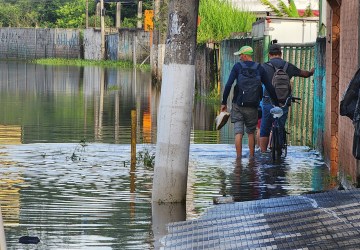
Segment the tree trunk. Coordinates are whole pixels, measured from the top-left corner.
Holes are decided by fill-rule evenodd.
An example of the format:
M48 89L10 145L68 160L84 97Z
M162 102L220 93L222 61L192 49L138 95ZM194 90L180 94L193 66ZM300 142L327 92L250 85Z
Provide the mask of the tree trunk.
M189 156L191 125L195 86L195 59L196 45L197 23L199 0L170 0L169 11L169 21L165 52L165 57L162 74L162 84L159 111L158 116L157 139L155 165L153 183L152 201L160 203L165 202L186 202L187 177Z

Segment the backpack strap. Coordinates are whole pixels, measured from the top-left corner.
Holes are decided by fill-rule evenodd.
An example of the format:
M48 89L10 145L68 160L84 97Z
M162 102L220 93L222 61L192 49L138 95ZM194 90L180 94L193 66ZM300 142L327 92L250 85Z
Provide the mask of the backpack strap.
M273 68L274 70L275 72L277 68L270 62L266 62L265 64Z
M289 64L287 61L283 67L283 69L286 73L289 65Z
M289 64L286 60L285 63L283 67L281 68L286 72L287 71ZM275 67L271 62L267 62L266 64L275 69L273 70L275 71L280 68Z

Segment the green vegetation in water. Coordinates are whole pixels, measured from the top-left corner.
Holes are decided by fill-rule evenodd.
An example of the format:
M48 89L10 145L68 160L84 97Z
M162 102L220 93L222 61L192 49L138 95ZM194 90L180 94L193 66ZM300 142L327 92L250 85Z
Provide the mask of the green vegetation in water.
M150 152L151 151L147 149L143 149L145 150L138 152L137 159L138 162L142 162L144 165L144 166L153 168L155 163L155 154Z
M63 65L70 66L68 65L78 66L95 66L110 67L127 68L131 68L133 67L133 63L129 61L123 61L101 60L95 60L75 59L53 58L45 58L41 59L36 59L31 61L31 62L39 64L48 65ZM137 63L136 68L147 70L151 69L150 68L150 65L146 64L138 65Z
M199 10L200 24L199 23L197 34L197 43L205 43L209 41L218 42L227 38L229 38L232 33L250 32L252 28L252 23L256 21L256 16L252 13L248 11L244 10L242 11L233 7L230 1L216 0L200 0Z
M107 89L109 91L116 91L120 89L120 87L116 85L111 85L113 86L108 86Z
M83 160L83 158L78 154L81 152L85 151L85 147L88 146L88 145L85 138L83 139L81 139L79 143L75 148L71 156L70 157L66 157L67 160L72 160L70 161L77 162Z
M219 104L221 100L220 99L220 90L219 92L218 88L214 88L210 93L206 95L202 95L197 92L195 95L195 98L198 100L206 100L207 103Z

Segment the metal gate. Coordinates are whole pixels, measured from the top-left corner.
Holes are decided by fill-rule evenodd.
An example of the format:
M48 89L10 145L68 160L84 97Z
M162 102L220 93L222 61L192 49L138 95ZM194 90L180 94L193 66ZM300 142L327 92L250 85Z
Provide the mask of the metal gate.
M314 147L313 142L313 129L314 107L314 82L313 77L308 78L294 77L292 80L293 95L302 98L300 104L293 104L290 108L286 128L289 134L288 138L291 145L305 145L310 147ZM254 61L262 63L268 61L268 56L269 38L267 37L257 39L248 39L250 38L225 40L220 45L220 51L221 59L220 63L221 71L221 77L222 89L226 83L227 78L234 63L238 61L238 58L233 56L233 52L237 50L244 45L252 45L254 52ZM279 44L283 49L283 59L288 61L303 70L310 70L315 65L315 43L311 43L309 44Z
M292 80L292 90L293 96L300 97L301 99L300 104L294 104L290 107L287 125L287 130L289 133L288 140L291 145L304 145L313 147L313 142L312 138L313 134L313 115L314 93L314 84L313 77L308 78L294 77ZM293 64L303 70L309 70L314 67L315 55L314 57L315 42L310 44L280 44L283 49L283 59Z

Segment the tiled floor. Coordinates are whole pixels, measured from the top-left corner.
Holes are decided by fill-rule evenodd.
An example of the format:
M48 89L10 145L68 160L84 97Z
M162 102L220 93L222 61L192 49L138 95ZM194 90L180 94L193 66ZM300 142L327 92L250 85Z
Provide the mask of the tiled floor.
M253 201L217 205L210 209L200 219L169 224L168 235L162 238L163 249L360 249L360 190L355 189L344 191L332 191L321 193Z

